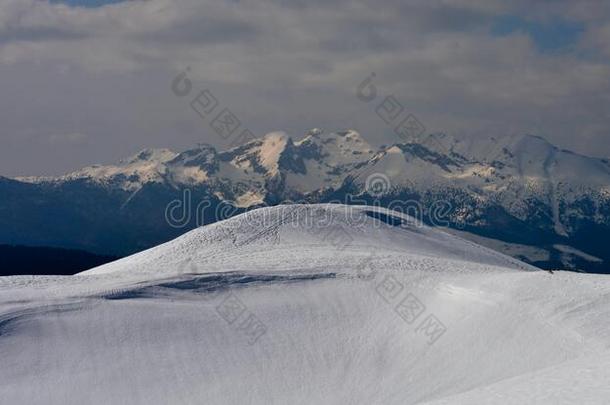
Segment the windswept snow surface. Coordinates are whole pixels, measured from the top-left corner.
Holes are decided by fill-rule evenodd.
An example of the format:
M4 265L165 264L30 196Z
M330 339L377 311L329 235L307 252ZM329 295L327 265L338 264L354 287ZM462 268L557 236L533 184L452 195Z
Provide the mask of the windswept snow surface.
M0 277L0 404L419 404L560 403L605 404L610 401L610 284L605 276L562 272L548 273L441 231L422 226L410 218L380 208L333 205L295 205L260 209L193 231L173 241L119 261L70 277Z

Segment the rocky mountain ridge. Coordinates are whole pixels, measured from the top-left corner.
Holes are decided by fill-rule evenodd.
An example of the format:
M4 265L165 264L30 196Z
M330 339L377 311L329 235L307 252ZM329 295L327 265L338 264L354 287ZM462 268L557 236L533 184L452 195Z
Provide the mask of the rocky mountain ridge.
M327 133L314 128L297 140L283 132L273 132L245 144L223 151L206 144L178 153L165 149L147 149L114 165L94 165L57 178L41 177L6 179L5 183L13 183L38 191L68 189L78 193L87 188L116 199L110 205L122 213L136 211L138 216L155 215L163 220L163 206L178 198L184 198L184 189L209 201L211 205L228 204L240 212L245 209L289 201L314 202L347 202L351 199L390 207L421 215L424 222L430 222L430 211L442 205L442 224L463 233L501 242L500 251L507 242L516 256L533 263L579 268L599 267L605 250L599 236L610 234L610 164L607 160L588 157L558 148L541 137L529 135L513 138L465 140L442 134L432 134L417 141L374 147L358 131L346 130ZM150 211L146 214L141 212L142 204ZM223 219L208 215L207 221ZM185 230L199 224L188 223ZM159 229L164 223L154 220Z

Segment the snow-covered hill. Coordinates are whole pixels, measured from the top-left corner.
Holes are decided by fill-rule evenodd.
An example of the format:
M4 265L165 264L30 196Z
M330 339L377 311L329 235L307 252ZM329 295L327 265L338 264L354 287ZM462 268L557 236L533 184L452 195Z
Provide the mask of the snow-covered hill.
M332 205L294 205L260 209L191 231L176 240L73 277L0 277L0 403L54 404L109 403L183 404L300 404L549 403L608 404L610 285L602 275L542 271L439 230L421 226L411 218L379 208Z
M581 268L600 271L610 263L610 256L600 240L610 236L610 164L607 160L588 157L562 150L537 136L510 137L469 140L434 133L415 142L375 147L356 131L348 130L327 133L315 128L296 141L285 132L274 132L226 151L218 151L208 144L179 153L163 149L143 151L115 165L89 167L58 178L18 178L20 184L33 186L28 196L36 207L62 208L76 200L92 201L91 195L74 195L83 190L94 188L93 194L102 194L102 198L96 198L107 212L132 208L131 216L149 216L147 223L163 217L166 203L184 190L191 190L219 202L226 202L242 209L280 203L284 201L325 202L374 201L380 205L411 212L415 205L425 220L438 202L446 208L442 222L458 227L466 236L473 235L493 240L488 246L512 245L510 252L520 259L530 260L532 249L537 249L542 260L531 262L546 267ZM79 237L66 246L117 254L135 251L134 246L119 252L117 246L99 246L100 242L92 242L92 246L78 246ZM56 200L52 191L61 189L72 195L68 202ZM371 192L371 179L377 179L383 193ZM93 229L100 226L87 221L79 227ZM0 238L24 238L14 233ZM60 235L46 235L46 239L60 239ZM167 240L170 235L160 234L159 240ZM5 209L20 211L18 206ZM20 193L14 199L24 199ZM101 208L85 207L96 211Z

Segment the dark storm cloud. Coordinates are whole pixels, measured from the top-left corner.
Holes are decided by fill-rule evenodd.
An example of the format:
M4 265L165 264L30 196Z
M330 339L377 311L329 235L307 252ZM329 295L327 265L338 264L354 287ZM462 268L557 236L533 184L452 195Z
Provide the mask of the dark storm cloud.
M93 8L74 7L35 0L7 0L0 4L0 82L5 90L0 97L1 142L0 175L59 173L87 163L112 161L144 147L166 146L177 150L203 141L225 146L169 89L170 79L188 66L191 81L199 88L208 88L250 128L259 134L279 129L299 134L310 127L357 128L373 143L392 143L391 131L378 123L373 111L354 96L355 87L372 72L376 72L376 84L383 95L393 94L431 130L470 135L539 134L564 147L595 155L610 155L608 102L610 91L610 6L606 2L558 0L540 2L487 0L337 1L263 0L236 1L168 0L133 1ZM544 32L559 33L564 42L548 42ZM580 27L572 34L565 27Z
M213 44L230 43L238 41L244 43L253 43L257 38L264 31L259 27L244 20L233 20L229 19L221 20L217 20L213 18L190 18L180 22L179 26L170 26L156 31L144 32L134 35L134 39L156 43L169 43L189 45L190 44Z

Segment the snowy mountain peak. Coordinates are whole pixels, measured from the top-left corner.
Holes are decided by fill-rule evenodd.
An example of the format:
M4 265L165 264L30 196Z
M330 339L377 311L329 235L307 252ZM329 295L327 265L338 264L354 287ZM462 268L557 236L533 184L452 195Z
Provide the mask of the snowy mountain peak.
M275 175L278 173L280 157L281 157L286 148L292 145L292 141L286 133L282 131L277 131L265 135L259 149L258 156L259 162L271 175Z
M177 154L175 158L168 163L169 165L174 166L182 165L187 166L199 166L208 167L214 164L217 157L217 153L215 148L208 144L198 144L197 148L187 150Z
M427 208L441 202L450 207L446 218L452 223L464 223L486 231L506 232L505 238L527 239L534 229L543 234L550 251L542 260L562 259L568 255L551 246L568 245L576 238L574 247L593 257L606 257L602 248L596 248L596 236L583 238L582 234L605 235L610 226L610 166L607 161L584 156L557 148L542 138L530 135L514 138L463 139L439 133L389 146L373 147L358 131L346 130L330 132L315 129L294 140L287 133L279 131L228 150L220 151L206 144L178 153L162 149L147 149L116 165L92 166L58 178L30 178L17 180L43 185L34 191L50 196L64 185L69 191L79 190L83 193L91 189L79 183L102 188L112 201L121 200L120 210L132 206L148 207L151 200L159 203L176 198L176 191L188 189L202 196L210 196L215 205L217 199L239 208L276 204L286 201L326 202L332 199L381 199L383 204L409 201ZM383 195L370 195L370 179L382 179ZM539 240L529 240L530 244L538 244Z
M123 165L126 166L136 164L143 162L158 162L162 163L167 162L175 158L177 155L176 153L168 149L164 148L157 149L151 148L147 148L142 150L133 156L119 162L119 165Z
M462 198L474 199L483 204L497 204L516 218L525 221L532 212L528 205L548 207L547 217L552 218L554 228L562 235L568 234L572 218L597 212L595 222L604 221L601 208L610 200L610 168L607 162L561 150L541 137L530 135L482 139L462 139L441 133L431 134L420 139L377 148L368 143L360 133L351 129L328 132L313 128L296 141L283 131L271 132L260 138L226 151L218 151L211 145L201 144L196 148L177 153L164 149L146 149L117 165L91 166L56 179L22 179L29 182L60 182L83 180L130 191L138 190L148 183L166 184L175 189L183 187L205 187L220 198L244 207L267 200L298 199L351 185L360 188L355 192L366 193L366 181L370 176L382 174L388 178L387 192L396 195L406 192L423 195L432 190L445 196L459 194ZM593 202L584 204L585 199Z
M304 194L322 189L340 187L348 176L358 176L363 182L369 174L385 172L394 186L417 186L427 189L430 185L465 186L483 191L491 185L497 190L505 188L505 183L527 181L544 192L544 183L569 182L577 186L608 186L610 182L610 166L601 160L583 156L559 149L541 137L532 135L481 139L462 139L442 133L430 134L418 140L377 148L368 143L360 133L351 129L328 132L315 128L306 132L305 136L295 141L284 131L270 132L263 137L220 153L212 145L202 144L195 148L178 153L165 149L145 149L116 165L88 167L57 179L39 178L21 179L28 182L82 179L110 184L117 184L126 189L138 188L147 182L169 182L175 185L233 184L240 190L276 178L272 184Z

